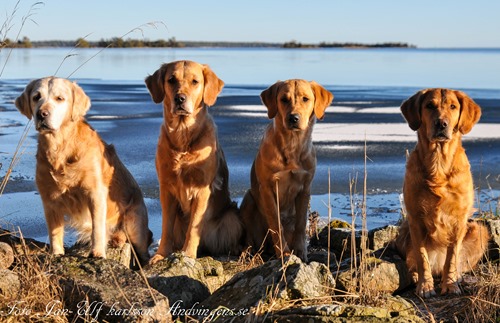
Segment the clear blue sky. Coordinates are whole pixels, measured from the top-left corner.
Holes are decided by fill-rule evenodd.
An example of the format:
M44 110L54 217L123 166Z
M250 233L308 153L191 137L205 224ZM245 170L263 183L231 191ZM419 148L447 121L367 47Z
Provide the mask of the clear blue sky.
M158 24L156 29L152 27L142 27L145 38L153 40L174 37L178 40L283 42L293 40L305 43L334 42L358 42L367 43L390 42L405 42L422 47L500 47L500 0L425 0L421 1L389 0L288 0L284 1L270 0L253 0L249 1L231 0L174 0L43 0L44 4L39 6L30 18L35 22L27 21L21 33L33 40L73 40L90 34L89 41L120 36L137 27L153 21L162 21L165 25ZM36 0L20 0L20 6L13 20L15 24L7 36L14 39L21 24L21 19ZM6 21L18 0L2 0L0 6L0 22ZM140 32L134 32L126 37L139 38L143 37Z

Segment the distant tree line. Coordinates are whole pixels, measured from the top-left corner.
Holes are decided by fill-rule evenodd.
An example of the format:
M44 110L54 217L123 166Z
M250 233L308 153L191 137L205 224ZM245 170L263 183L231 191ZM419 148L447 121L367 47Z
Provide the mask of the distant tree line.
M398 42L388 42L371 44L355 43L350 42L344 43L340 43L336 42L332 43L321 42L318 46L318 47L325 48L338 48L342 47L355 48L417 48L415 47L417 46L406 43Z
M23 37L23 39L16 42L7 38L2 41L0 39L0 48L6 47L13 48L50 47L69 47L92 48L112 47L121 48L155 47L186 47L183 43L177 41L174 37L167 40L156 40L154 41L138 39L124 39L117 37L109 39L102 39L98 41L90 41L80 38L75 41L54 40L40 41L32 41L27 37Z
M33 45L31 41L30 41L28 37L23 37L22 39L17 41L13 41L7 38L3 40L0 40L0 48L8 47L10 48L14 47L23 48L29 48L33 47Z
M240 42L188 41L180 42L174 37L167 40L154 40L154 41L142 39L124 39L117 37L109 39L102 39L98 41L90 41L80 38L75 41L49 40L50 41L31 41L28 37L24 37L16 42L9 39L0 40L0 48L9 47L21 48L44 47L68 47L91 48L103 48L107 47L122 48L171 48L194 47L228 47L232 48L241 47L253 47L296 48L397 48L414 48L416 46L405 43L397 42L390 42L371 44L356 43L350 42L345 43L333 42L332 43L322 42L318 44L304 44L293 40L288 42L282 43L250 42Z
M333 43L322 42L318 44L303 44L294 40L283 43L283 48L416 48L416 46L405 43L397 42L388 42L371 44L348 42L341 43L339 42L331 42Z

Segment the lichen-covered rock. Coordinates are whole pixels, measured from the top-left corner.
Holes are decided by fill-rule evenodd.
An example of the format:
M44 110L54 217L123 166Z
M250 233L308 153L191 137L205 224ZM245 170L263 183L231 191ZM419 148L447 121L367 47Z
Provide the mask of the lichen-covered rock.
M210 296L210 291L206 283L205 268L202 263L192 258L184 256L182 253L175 253L151 266L148 266L145 270L150 285L168 298L171 304L178 302L182 303L183 308L188 308L196 303L204 300Z
M319 233L317 236L311 238L309 243L311 247L327 249L330 248L330 252L333 252L339 259L343 258L350 257L351 253L352 245L352 238L353 230L349 228L338 228L331 226L325 226ZM361 232L357 230L353 232L356 245L356 249L359 248L361 241ZM330 245L328 245L328 232L330 229Z
M238 272L241 271L239 266L232 261L222 262L211 257L205 257L194 259L186 256L182 253L173 253L168 257L154 265L146 266L145 271L150 285L169 298L171 304L178 301L185 308L204 300L212 293L224 284Z
M359 230L353 230L349 224L338 220L333 220L330 225L323 228L318 235L310 238L310 247L318 247L326 249L328 248L328 231L330 231L330 251L334 253L339 258L351 257L352 243L354 234L355 250L359 251L362 240L362 232ZM397 235L399 227L390 225L380 228L376 228L369 231L367 236L368 246L369 250L377 250L386 247Z
M266 314L259 317L254 317L252 322L289 322L298 323L321 322L394 322L410 322L421 323L426 322L418 317L412 305L401 298L390 297L394 299L390 301L388 306L379 307L339 304L328 304L298 307L287 309ZM391 307L393 305L397 306L395 308Z
M11 266L14 261L14 253L12 247L8 244L4 242L0 242L0 269L7 269Z
M259 303L287 301L296 299L319 298L331 295L335 283L333 278L327 267L322 264L313 262L309 264L304 264L297 256L291 256L284 260L284 266L281 259L270 261L260 266L237 274L228 282L200 304L201 308L215 309L221 307L232 309L249 309L258 305Z
M136 267L136 262L132 260L132 247L129 243L125 243L124 245L119 248L112 247L108 247L106 251L106 255L107 259L115 260L120 263L129 268ZM66 255L80 256L87 257L90 253L91 247L90 243L81 243L77 242L66 251Z
M372 250L377 250L385 247L392 241L397 237L399 230L399 226L388 225L383 227L370 230L368 233L369 248Z
M355 267L351 258L344 260L338 269L338 273L336 277L337 281L337 287L342 290L353 292L361 290L359 289L367 290L379 293L392 293L396 291L401 290L407 287L411 284L411 279L408 273L405 261L395 252L389 249L382 253L380 252L370 255L364 259L363 265L358 257L356 263L358 267Z
M52 258L52 274L56 275L62 288L65 307L75 316L70 319L78 317L91 321L92 320L112 322L171 322L168 300L158 292L148 287L143 277L138 273L133 271L113 260L96 258L90 258L75 256L61 256Z
M5 299L9 299L13 297L19 293L20 289L20 283L19 278L17 274L7 269L0 269L0 295L4 297ZM1 311L0 316L1 318Z
M226 262L225 268L222 262L211 257L204 257L196 259L204 268L205 282L211 294L212 293L226 283L231 278L237 273L229 267L231 267L231 261Z

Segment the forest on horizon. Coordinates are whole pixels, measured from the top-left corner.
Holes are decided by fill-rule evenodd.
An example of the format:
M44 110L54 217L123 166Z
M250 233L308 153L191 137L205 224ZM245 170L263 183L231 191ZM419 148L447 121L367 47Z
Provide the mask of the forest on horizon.
M24 37L16 41L13 41L7 38L0 42L0 48L29 48L64 47L93 48L104 48L108 47L121 48L173 48L196 47L220 47L235 48L239 47L256 48L260 47L269 48L416 48L416 46L400 42L388 42L371 44L350 42L322 42L315 44L309 44L298 42L294 40L283 43L257 42L240 42L218 41L179 41L174 37L164 40L162 39L153 41L141 39L124 39L117 37L109 39L102 39L98 41L91 41L81 38L74 40L59 40L31 41L28 37Z

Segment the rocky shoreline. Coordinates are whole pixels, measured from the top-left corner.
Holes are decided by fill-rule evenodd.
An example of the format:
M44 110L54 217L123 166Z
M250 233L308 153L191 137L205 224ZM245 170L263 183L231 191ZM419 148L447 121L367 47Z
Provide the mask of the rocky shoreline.
M287 258L263 261L260 255L243 254L239 257L204 257L192 259L177 253L154 265L134 270L129 268L133 258L129 244L120 249L108 249L108 259L87 258L88 247L76 245L68 249L66 255L54 257L47 254L48 246L35 240L19 238L19 234L0 230L0 305L0 318L9 322L28 321L66 322L70 321L95 322L171 322L177 320L183 322L357 322L425 322L431 320L445 322L464 321L477 290L475 286L483 269L464 277L462 296L439 296L429 300L423 300L416 297L403 259L391 248L390 243L397 233L397 227L391 226L370 230L367 235L350 229L346 223L332 222L330 226L330 243L328 243L328 225L312 236L309 245L309 263L304 263L293 255ZM500 235L500 220L487 220L486 223L492 235L488 254L481 266L493 266L498 274ZM36 301L30 300L30 289L42 296ZM366 237L368 249L358 247ZM357 247L350 248L352 240ZM46 279L38 286L40 279Z

